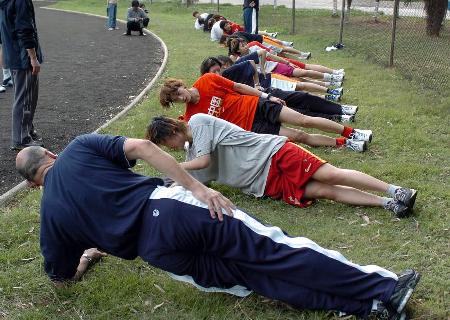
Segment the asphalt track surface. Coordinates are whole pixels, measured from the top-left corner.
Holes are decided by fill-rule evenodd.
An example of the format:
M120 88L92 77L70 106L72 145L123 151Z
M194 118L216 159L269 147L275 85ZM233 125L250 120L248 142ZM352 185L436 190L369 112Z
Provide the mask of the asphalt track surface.
M137 35L129 37L122 35L126 26L118 22L120 30L108 31L105 26L105 19L78 14L43 9L41 8L50 4L45 2L34 2L36 12L37 26L45 60L42 66L40 76L39 99L34 122L38 133L42 136L45 147L54 152L59 152L77 135L93 131L124 109L134 97L140 93L159 70L164 57L164 52L158 40L152 36L141 37ZM0 195L24 180L15 172L15 160L16 152L10 150L11 140L11 111L13 96L12 87L5 93L0 93Z

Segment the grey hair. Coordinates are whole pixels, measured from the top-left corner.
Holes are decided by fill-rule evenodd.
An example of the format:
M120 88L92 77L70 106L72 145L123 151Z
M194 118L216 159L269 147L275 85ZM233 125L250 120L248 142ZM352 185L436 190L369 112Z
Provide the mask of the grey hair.
M16 164L16 168L19 174L29 181L33 181L38 169L43 165L46 159L44 149L40 147L34 146L32 147L28 147L24 156L24 160Z

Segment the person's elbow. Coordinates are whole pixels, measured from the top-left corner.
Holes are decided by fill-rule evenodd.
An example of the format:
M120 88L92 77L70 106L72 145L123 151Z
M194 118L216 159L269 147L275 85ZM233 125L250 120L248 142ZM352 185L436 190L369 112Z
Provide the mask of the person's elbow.
M148 140L140 139L132 139L130 138L125 141L124 146L124 151L126 156L128 160L132 160L143 159L143 158L145 154L150 152L151 155L153 149L158 148L155 144Z

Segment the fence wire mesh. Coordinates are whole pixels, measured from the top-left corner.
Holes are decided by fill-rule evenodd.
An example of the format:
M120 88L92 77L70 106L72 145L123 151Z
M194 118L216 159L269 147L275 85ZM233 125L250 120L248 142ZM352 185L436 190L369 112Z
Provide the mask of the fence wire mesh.
M393 55L393 66L407 78L417 81L425 87L448 93L450 89L449 79L450 75L450 28L449 21L450 15L447 10L442 26L439 37L428 35L426 14L423 1L400 1L396 23L395 39ZM343 33L343 41L348 49L365 55L375 62L386 66L390 65L391 44L394 13L394 1L353 0L349 15L347 9Z

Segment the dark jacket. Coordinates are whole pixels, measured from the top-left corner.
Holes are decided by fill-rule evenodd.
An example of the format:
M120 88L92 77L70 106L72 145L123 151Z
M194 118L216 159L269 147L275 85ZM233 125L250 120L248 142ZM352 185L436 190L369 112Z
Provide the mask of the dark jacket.
M0 0L0 34L2 45L4 67L12 69L26 69L31 68L30 60L26 49L35 48L38 61L42 64L43 60L36 27L34 7L31 0Z
M259 0L244 0L243 7L243 9L249 8L253 8L249 6L252 1L255 3L254 9L259 10Z

